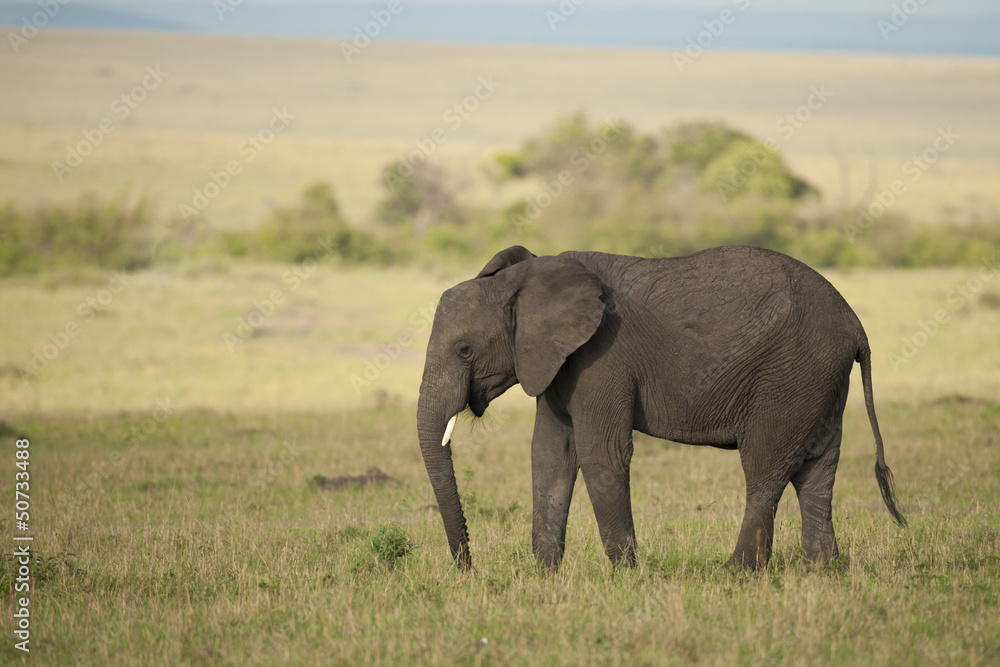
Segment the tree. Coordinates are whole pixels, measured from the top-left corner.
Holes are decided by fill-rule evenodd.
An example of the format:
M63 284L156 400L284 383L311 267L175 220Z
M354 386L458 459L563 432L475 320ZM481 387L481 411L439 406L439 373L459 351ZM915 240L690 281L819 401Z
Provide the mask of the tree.
M377 205L376 216L390 227L411 229L417 236L424 236L432 226L444 223L460 225L464 216L456 203L453 190L449 187L444 170L436 165L425 162L415 167L402 163L390 166L384 170L385 197Z

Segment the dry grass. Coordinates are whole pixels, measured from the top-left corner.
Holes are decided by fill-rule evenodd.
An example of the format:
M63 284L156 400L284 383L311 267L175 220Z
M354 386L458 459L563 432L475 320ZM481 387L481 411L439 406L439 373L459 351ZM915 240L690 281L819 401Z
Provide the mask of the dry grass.
M393 397L408 402L415 399L436 300L444 289L475 274L479 267L444 269L439 273L416 270L347 269L323 264L310 274L302 267L232 263L205 260L133 274L119 295L106 293L110 276L94 273L51 274L39 280L8 279L0 292L0 310L16 314L0 332L0 401L9 412L101 412L148 409L158 399L170 398L183 408L247 411L351 409ZM957 394L986 399L1000 395L1000 354L994 333L1000 329L1000 310L993 304L1000 293L1000 270L958 307L955 289L977 279L977 268L907 271L828 272L829 277L858 312L871 340L876 394L883 401L914 403ZM20 369L73 322L80 331L37 375L22 376ZM943 308L949 316L932 337L925 338L920 327ZM240 321L256 320L261 311L272 312L243 340ZM99 312L90 310L86 301L114 297ZM904 355L904 337L921 344L909 358ZM513 390L509 400L525 408L533 404ZM283 302L272 300L274 290L280 290ZM231 346L229 335L245 341Z
M32 438L37 525L32 658L48 664L443 664L806 664L989 664L999 660L1000 510L998 499L1000 405L985 402L940 401L913 406L881 403L882 425L910 529L896 528L882 506L871 470L874 452L864 412L849 408L835 500L835 520L843 557L831 567L809 567L798 556L799 515L791 489L779 510L775 557L766 573L736 574L723 565L735 540L742 511L742 477L735 454L638 439L631 483L641 554L636 571L610 571L581 481L571 513L566 561L556 577L538 571L530 551L530 474L526 456L531 414L513 411L456 434L456 463L470 526L476 570L464 575L453 567L414 440L411 410L395 408L339 414L278 413L235 416L199 410L174 414L133 450L121 437L142 421L142 415L93 419L18 417L10 425ZM397 481L381 486L323 489L309 481L317 474L359 473L378 465ZM369 539L377 526L400 525L413 543L410 553L390 567ZM10 617L11 597L1 605Z
M778 143L794 168L823 189L829 203L858 202L867 187L887 188L907 159L932 145L937 127L951 127L962 137L895 205L923 219L997 213L1000 141L993 113L1000 103L1000 61L990 59L708 52L680 75L667 51L514 48L375 43L351 64L343 60L336 41L239 39L175 34L124 34L43 30L19 55L0 50L0 202L10 198L22 204L73 200L85 192L152 197L156 213L167 218L230 159L239 159L239 143L266 124L274 108L286 108L297 117L212 204L204 215L219 227L255 224L273 204L289 203L303 186L315 180L332 180L351 220L365 223L379 194L379 168L409 151L439 126L449 138L433 155L469 181L469 196L488 201L494 194L477 174L477 167L498 149L513 147L559 118L582 110L596 121L620 117L650 131L684 120L718 119ZM170 73L66 180L58 183L49 165L111 112L111 103L140 82L150 64ZM442 118L446 111L475 91L479 77L491 75L501 86L456 128ZM833 96L788 138L775 124L807 101L813 86L822 86Z

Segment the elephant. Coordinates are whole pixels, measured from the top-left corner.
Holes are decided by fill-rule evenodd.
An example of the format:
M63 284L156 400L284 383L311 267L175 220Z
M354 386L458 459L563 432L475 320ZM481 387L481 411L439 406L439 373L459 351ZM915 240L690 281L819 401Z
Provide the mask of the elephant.
M455 477L450 441L458 414L468 408L480 418L493 400L517 383L537 404L531 447L533 553L540 563L556 571L564 556L567 519L578 470L582 472L606 554L614 565L635 566L637 547L630 496L630 470L634 431L679 443L738 450L746 482L746 506L738 538L728 564L750 571L766 566L771 555L776 508L789 481L795 487L801 508L803 558L808 562L826 563L839 555L832 520L832 491L840 454L842 417L854 362L860 363L865 403L876 446L875 476L885 505L899 526L907 523L897 506L892 474L886 463L873 400L870 345L860 320L839 292L821 275L793 257L751 246L722 246L674 258L646 258L579 251L538 257L520 245L498 252L475 277L442 293L430 332L417 408L417 429L421 450L454 560L462 570L472 566L468 532Z

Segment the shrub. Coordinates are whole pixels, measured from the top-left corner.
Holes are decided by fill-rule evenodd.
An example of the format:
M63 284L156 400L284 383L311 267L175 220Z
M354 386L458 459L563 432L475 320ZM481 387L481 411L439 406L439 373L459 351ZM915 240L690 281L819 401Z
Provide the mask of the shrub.
M752 196L762 199L774 199L785 200L798 199L814 189L810 185L790 172L779 155L759 142L742 138L732 143L706 164L697 178L699 186L704 193L717 195L725 202L737 197Z
M695 122L682 124L665 132L664 138L669 147L669 156L675 163L689 166L699 172L703 170L718 157L730 149L733 144L750 141L750 137L723 124L710 122Z
M454 192L443 169L433 164L425 162L416 167L411 167L409 172L404 172L401 165L393 165L384 169L385 196L377 205L376 214L379 220L391 227L408 230L418 236L425 234L433 227L440 224L461 226L464 221L463 213L456 203Z
M373 235L351 227L342 216L332 188L326 183L314 183L305 188L298 204L276 209L256 230L223 232L220 239L225 252L236 257L250 257L296 263L313 258L332 256L351 262L386 261L392 256L387 248L379 244Z
M399 525L394 523L376 527L369 539L369 550L375 561L390 568L394 567L398 562L404 559L413 549L413 543L407 532Z
M541 193L518 201L509 209L516 228L542 230L542 246L599 248L606 251L649 254L652 249L695 249L706 240L729 241L739 237L774 244L775 224L759 225L757 219L776 207L789 212L789 204L816 190L790 172L780 155L744 134L718 123L691 123L678 125L657 135L643 134L623 121L592 127L579 114L560 123L541 137L524 143L520 153L504 153L495 158L500 183L518 177L537 179ZM728 189L725 197L718 196L723 186Z
M42 269L87 266L109 269L131 270L150 264L150 225L145 201L141 201L132 206L119 202L104 202L92 197L85 197L73 206L56 205L39 207L31 211L22 211L9 204L0 208L0 274L31 273Z

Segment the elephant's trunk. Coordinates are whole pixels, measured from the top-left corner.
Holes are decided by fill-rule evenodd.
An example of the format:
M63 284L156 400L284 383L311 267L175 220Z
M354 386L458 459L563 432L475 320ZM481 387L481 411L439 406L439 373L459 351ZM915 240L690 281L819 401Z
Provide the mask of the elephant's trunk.
M447 406L439 390L429 388L425 377L420 394L417 413L418 434L424 461L443 521L451 552L457 564L465 570L471 569L471 559L466 522L458 492L452 457L452 449L448 442L455 415L465 406Z

